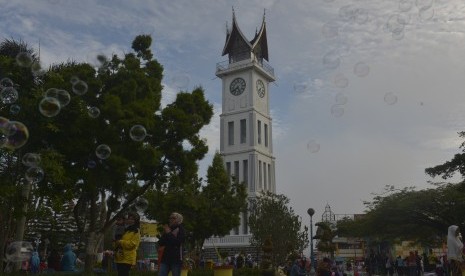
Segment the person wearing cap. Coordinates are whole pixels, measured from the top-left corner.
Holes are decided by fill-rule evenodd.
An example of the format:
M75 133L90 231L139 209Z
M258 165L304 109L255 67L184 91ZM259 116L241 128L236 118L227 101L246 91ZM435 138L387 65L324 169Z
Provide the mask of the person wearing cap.
M140 216L135 212L129 212L125 220L125 231L120 240L115 241L115 245L117 248L121 248L121 250L117 251L115 255L115 261L117 268L118 276L128 276L130 270L132 266L136 264L136 260L137 250L139 246L140 242Z

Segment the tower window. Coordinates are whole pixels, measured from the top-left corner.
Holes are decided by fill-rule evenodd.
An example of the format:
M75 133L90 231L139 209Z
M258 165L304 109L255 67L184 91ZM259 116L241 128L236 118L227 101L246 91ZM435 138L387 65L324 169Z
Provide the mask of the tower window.
M265 190L269 190L268 184L267 181L267 177L266 168L267 170L266 164L267 163L263 162L263 168L264 184L264 188Z
M246 130L246 119L241 119L240 122L240 142L241 144L246 143L246 137L247 139Z
M271 167L269 163L268 166L268 180L269 184L268 184L270 188L270 190L272 190L272 186L271 173Z
M228 145L234 145L234 122L232 121L230 122L228 122Z
M259 190L263 189L262 188L262 163L260 160L258 165L259 179Z
M239 182L239 169L240 171L239 165L239 161L234 161L234 178L235 176L234 180Z
M258 144L261 144L261 122L259 119L257 123L257 129L258 133L257 137L258 135Z
M248 186L248 160L246 159L247 160L243 160L243 181L247 188Z
M231 174L231 162L226 162L226 170L229 177Z
M264 124L264 139L265 147L268 147L268 125L266 124Z

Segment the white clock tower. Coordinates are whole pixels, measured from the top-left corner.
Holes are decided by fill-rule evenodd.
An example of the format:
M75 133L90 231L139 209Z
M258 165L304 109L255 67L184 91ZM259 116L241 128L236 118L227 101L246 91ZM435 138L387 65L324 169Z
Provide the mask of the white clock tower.
M222 55L228 55L228 60L218 63L216 67L216 74L222 81L222 113L220 117L220 152L223 157L228 173L240 182L246 183L249 198L253 198L263 191L269 191L275 193L276 189L275 176L275 159L273 155L272 138L272 120L270 114L270 104L269 93L270 83L275 81L274 70L268 63L268 49L266 31L265 14L260 29L251 41L247 40L239 28L233 9L232 26L226 33L226 40ZM204 243L206 247L211 243L218 247L245 247L249 246L250 233L247 221L248 214L244 212L241 216L241 226L231 230L230 235L219 238L211 238Z

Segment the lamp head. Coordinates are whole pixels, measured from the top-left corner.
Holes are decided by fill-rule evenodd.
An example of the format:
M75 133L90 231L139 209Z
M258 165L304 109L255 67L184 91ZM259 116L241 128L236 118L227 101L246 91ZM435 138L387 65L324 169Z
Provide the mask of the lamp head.
M311 218L313 216L315 212L313 208L309 208L307 211L307 212Z

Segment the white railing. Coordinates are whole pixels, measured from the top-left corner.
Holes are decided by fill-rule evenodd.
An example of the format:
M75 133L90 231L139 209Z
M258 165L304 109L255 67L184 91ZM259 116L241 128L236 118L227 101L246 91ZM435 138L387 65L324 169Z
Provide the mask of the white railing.
M250 245L250 240L251 236L249 235L230 235L232 236L216 237L212 237L208 239L206 239L204 243L204 247L214 247L235 246L241 246Z
M262 68L263 70L269 74L274 77L274 68L265 61L267 60L262 59L260 60L249 60L251 61L247 63L239 62L234 62L230 63L228 60L220 62L216 64L216 72L217 74L223 71L225 71L231 69L236 69L242 67L246 67L250 65L255 64Z

